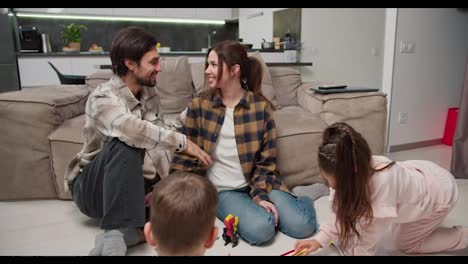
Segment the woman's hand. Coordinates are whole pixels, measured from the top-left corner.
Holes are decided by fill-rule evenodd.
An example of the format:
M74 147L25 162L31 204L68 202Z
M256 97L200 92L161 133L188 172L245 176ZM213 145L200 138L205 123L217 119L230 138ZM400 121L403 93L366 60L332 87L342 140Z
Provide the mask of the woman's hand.
M259 205L269 212L273 213L275 222L275 228L278 224L279 216L279 214L275 206L275 205L270 202L266 201L261 201L260 200Z
M318 250L321 246L319 242L317 240L313 239L311 240L305 240L297 241L295 245L295 250L294 254L297 253L299 253L301 250L306 249L306 250L303 255L307 255Z
M207 167L211 166L213 162L210 156L196 144L187 138L186 143L187 144L186 149L182 152L184 153L197 158Z

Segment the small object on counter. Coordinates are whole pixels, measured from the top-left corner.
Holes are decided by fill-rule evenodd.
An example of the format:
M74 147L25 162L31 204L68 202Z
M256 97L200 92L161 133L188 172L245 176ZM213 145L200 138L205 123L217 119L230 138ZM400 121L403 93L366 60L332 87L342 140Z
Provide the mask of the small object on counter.
M275 42L274 46L274 49L280 49L280 38L278 37L274 37L273 40L274 44Z
M103 48L95 43L93 43L89 49L88 51L91 52L103 52Z
M157 48L158 52L161 53L167 53L171 52L171 48L169 47L161 47Z
M66 46L62 48L62 51L65 52L78 52L80 51L75 48L73 48Z

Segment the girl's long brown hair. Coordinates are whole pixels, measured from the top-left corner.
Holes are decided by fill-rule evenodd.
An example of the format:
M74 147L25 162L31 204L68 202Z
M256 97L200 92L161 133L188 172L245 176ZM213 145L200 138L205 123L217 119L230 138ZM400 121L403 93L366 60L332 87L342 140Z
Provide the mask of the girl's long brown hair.
M209 54L212 50L215 51L218 56L218 67L217 82L219 82L222 77L224 62L230 70L234 65L239 64L241 73L240 76L240 81L241 85L244 89L252 91L257 96L268 102L273 109L275 109L273 105L263 94L261 90L261 85L263 74L262 65L255 57L248 57L246 48L236 41L226 40L216 44L216 45L208 50L205 62L205 70L208 66L208 58Z
M358 240L361 238L358 228L360 224L359 220L363 218L368 224L372 221L373 215L368 184L370 179L374 172L382 170L376 170L372 168L371 159L371 151L368 144L361 134L345 123L335 123L324 130L323 141L319 148L318 157L319 166L321 170L335 178L336 186L332 209L336 214L336 224L339 231L339 239L344 249L351 243L350 238L356 236Z

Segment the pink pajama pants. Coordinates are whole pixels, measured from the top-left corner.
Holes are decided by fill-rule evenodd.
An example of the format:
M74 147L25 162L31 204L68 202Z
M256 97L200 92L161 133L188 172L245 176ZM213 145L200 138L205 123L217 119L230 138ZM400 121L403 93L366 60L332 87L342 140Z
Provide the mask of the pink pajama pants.
M437 209L428 217L412 222L399 224L396 229L397 246L406 253L429 253L447 251L451 251L468 248L468 227L440 227L440 225L455 205L458 198L458 189L455 181L448 171L440 168L432 168L436 175L433 179L435 188L440 192L439 196ZM444 186L452 186L445 189Z

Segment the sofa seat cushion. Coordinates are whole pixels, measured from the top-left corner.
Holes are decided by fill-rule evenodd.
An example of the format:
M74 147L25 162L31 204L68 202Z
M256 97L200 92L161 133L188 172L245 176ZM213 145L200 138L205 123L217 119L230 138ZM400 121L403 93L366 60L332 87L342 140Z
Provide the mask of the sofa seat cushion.
M85 122L85 115L81 115L65 122L49 135L49 141L50 143L53 177L58 198L63 199L71 199L70 192L64 192L64 178L66 166L71 159L79 152L81 151L83 143L83 129Z
M322 135L326 125L324 121L320 119L319 114L313 114L303 108L296 106L288 106L276 111L274 116L277 130L277 161L282 181L292 190L294 187L308 185L316 183L324 183L324 180L319 176L317 156L317 151L322 139Z
M284 107L276 111L274 117L277 130L277 134L278 138L286 137L295 135L299 134L312 133L322 133L327 126L325 122L321 119L319 114L314 114L303 108L298 106L287 106L289 107Z

